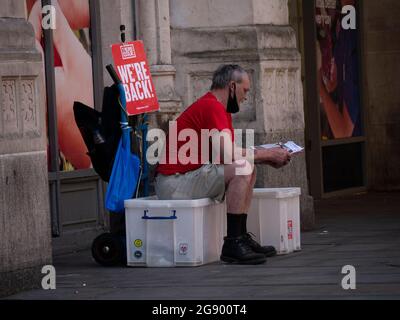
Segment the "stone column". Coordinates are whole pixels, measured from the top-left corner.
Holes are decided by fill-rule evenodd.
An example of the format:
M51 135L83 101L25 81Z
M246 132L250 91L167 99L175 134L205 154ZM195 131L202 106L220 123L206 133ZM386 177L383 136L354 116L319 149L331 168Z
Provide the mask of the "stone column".
M160 111L156 113L151 124L155 126L165 127L167 121L173 118L180 112L181 102L175 91L175 85L174 81L176 72L175 68L171 63L171 44L170 27L169 0L139 0L137 3L139 39L143 40L146 50L146 54L151 67L151 71L156 90L157 96L160 103Z
M107 0L99 0L99 18L100 24L99 33L101 53L101 60L104 84L104 86L112 85L113 82L106 69L105 66L109 64L113 64L113 60L111 50L111 45L120 42L120 25L125 25L125 29L126 41L132 41L134 38L134 24L135 20L133 6L133 1L129 0L115 0L111 1Z
M205 1L187 0L170 0L172 35L173 62L177 70L176 90L183 98L183 102L186 107L210 88L212 72L221 64L234 63L242 65L249 73L253 85L247 101L242 107L240 113L234 116L234 127L240 129L255 129L255 144L292 140L304 146L304 115L301 76L301 58L296 46L296 39L294 31L289 25L288 7L287 0L209 0ZM289 166L279 170L264 166L258 166L257 187L302 187L301 205L301 217L303 229L311 229L314 225L313 199L309 196L306 169L305 154L293 158Z
M0 41L1 45L0 60L0 244L0 296L10 295L21 290L40 287L43 275L41 269L52 262L47 160L46 115L43 63L40 53L36 51L33 29L26 19L25 1L4 0L0 8Z

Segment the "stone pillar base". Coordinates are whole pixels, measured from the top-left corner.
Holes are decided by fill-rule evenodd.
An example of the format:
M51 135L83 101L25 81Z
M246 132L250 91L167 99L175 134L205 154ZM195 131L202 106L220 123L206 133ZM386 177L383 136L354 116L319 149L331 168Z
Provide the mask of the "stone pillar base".
M42 268L40 265L35 267L18 270L8 272L0 273L0 284L1 282L0 291L0 298L10 296L18 293L22 291L37 289L41 288L41 284L42 278L46 275L41 273Z
M47 158L46 117L43 65L40 53L36 51L33 28L24 18L0 18L0 41L2 48L0 55L0 238L0 295L7 295L38 286L42 277L41 268L52 262ZM12 8L15 2L8 1L8 8ZM1 7L0 12L5 8Z

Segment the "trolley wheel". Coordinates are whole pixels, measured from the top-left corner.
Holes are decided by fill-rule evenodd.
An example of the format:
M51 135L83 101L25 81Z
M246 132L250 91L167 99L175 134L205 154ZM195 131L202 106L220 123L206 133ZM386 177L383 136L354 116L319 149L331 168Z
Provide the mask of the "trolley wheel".
M121 237L110 233L103 233L94 239L92 246L92 255L97 263L103 266L114 266L121 265L126 263L126 259L125 248Z

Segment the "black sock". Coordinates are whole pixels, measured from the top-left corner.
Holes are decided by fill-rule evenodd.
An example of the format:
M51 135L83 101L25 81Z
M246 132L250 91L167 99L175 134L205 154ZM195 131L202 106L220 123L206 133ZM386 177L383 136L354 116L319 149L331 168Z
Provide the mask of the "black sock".
M241 221L241 232L242 234L246 234L247 232L247 214L242 214L240 215L242 220Z
M239 237L242 233L242 215L240 214L235 214L227 213L227 237L231 238L232 237Z

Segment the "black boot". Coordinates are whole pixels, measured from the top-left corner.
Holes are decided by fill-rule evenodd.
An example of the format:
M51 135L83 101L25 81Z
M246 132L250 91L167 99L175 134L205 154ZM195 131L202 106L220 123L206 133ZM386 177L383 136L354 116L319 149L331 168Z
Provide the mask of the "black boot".
M266 258L264 254L257 253L253 251L247 243L243 235L238 237L225 237L221 255L221 260L225 262L239 264L260 264L266 262Z
M267 257L275 256L277 254L276 249L272 246L262 246L257 242L253 239L254 234L253 236L251 233L245 233L243 236L244 239L246 243L254 252L263 254Z

